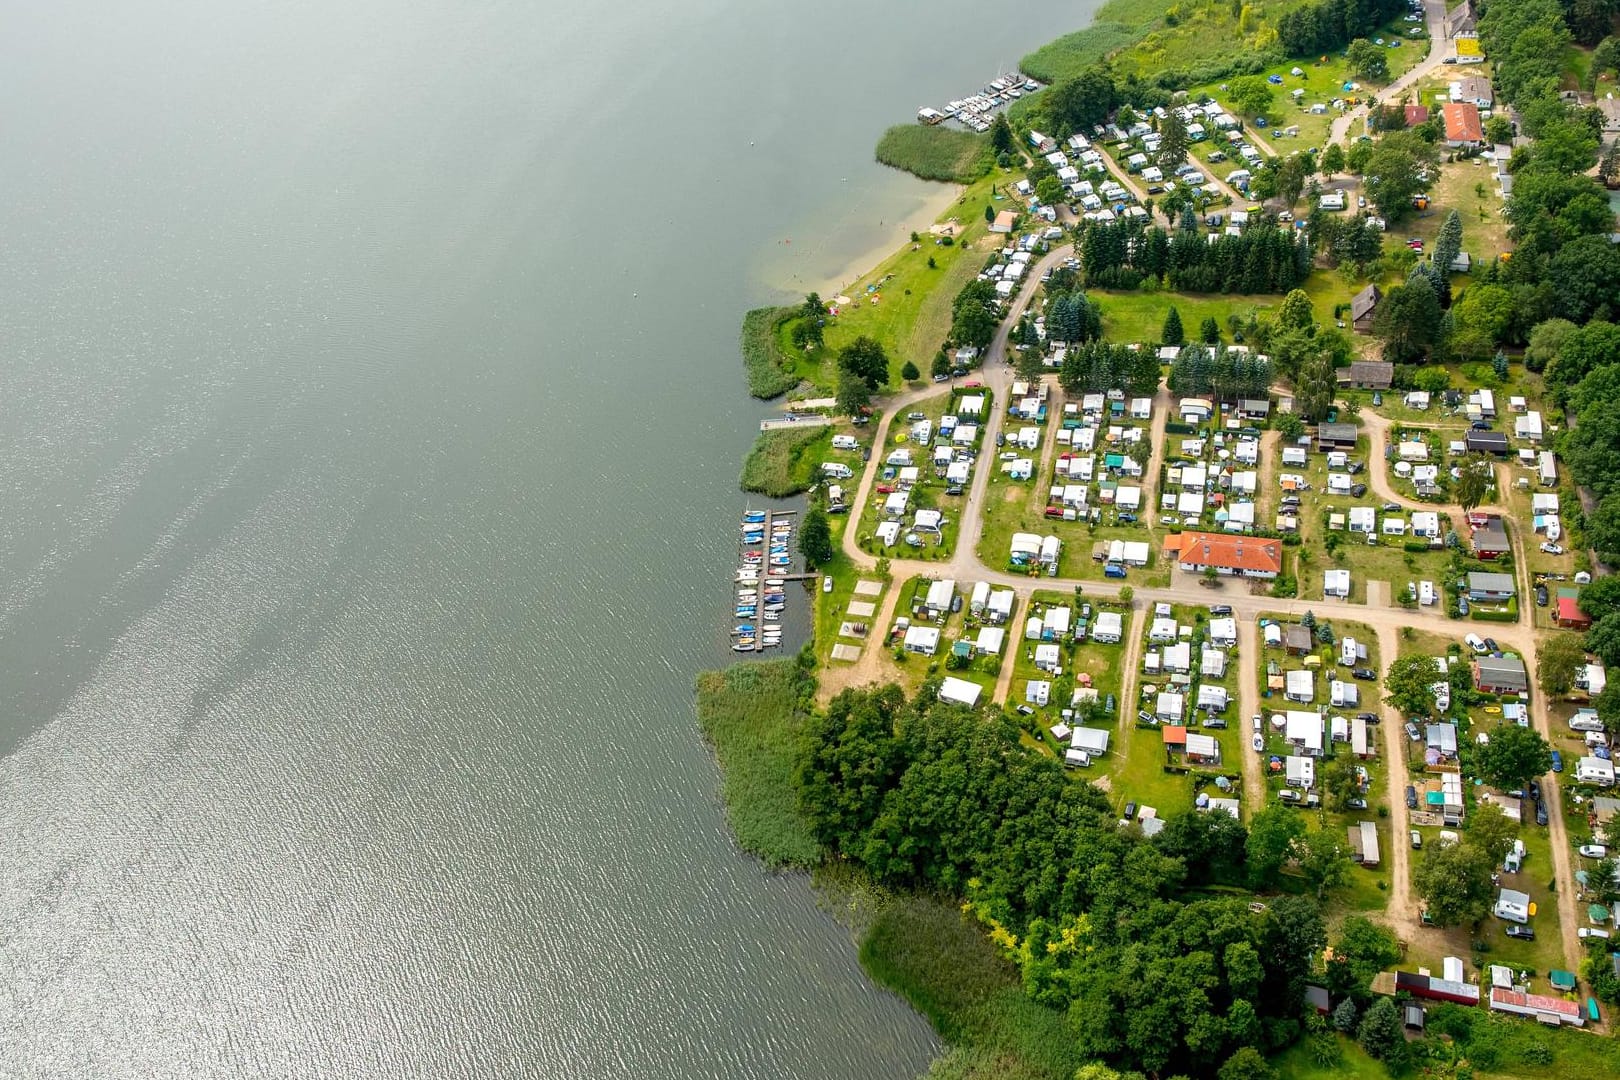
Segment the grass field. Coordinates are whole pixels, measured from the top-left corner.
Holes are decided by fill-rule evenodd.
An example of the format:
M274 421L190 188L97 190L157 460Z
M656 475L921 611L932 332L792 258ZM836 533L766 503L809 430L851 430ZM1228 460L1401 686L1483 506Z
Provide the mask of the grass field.
M740 481L741 489L775 498L785 497L805 491L816 481L815 471L830 447L832 428L825 426L762 432L745 460Z
M891 126L879 140L874 154L880 163L914 174L924 180L968 184L987 174L994 163L988 135L938 125L930 126L915 123Z
M741 846L772 865L810 866L820 858L820 850L799 811L792 776L800 706L813 688L793 660L738 663L724 670L703 672L697 679L697 714L701 730L714 749L723 774L722 792L729 822Z
M751 310L745 314L741 332L741 348L750 395L767 400L780 396L798 384L799 380L793 369L794 360L782 350L782 330L784 323L794 315L797 309L789 307L765 307Z
M1280 303L1282 297L1274 295L1232 295L1128 291L1090 290L1088 295L1101 306L1106 340L1110 341L1156 343L1161 341L1164 322L1170 308L1175 307L1190 338L1194 337L1204 317L1214 316L1221 329L1223 339L1230 341L1227 317L1234 314L1245 320Z

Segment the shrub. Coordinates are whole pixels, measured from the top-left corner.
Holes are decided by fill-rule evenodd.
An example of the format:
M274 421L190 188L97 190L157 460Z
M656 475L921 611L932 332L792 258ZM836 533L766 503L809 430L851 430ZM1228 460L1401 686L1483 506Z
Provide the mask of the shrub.
M741 330L741 348L750 394L757 398L768 400L779 396L796 386L800 380L791 370L792 360L782 352L780 337L781 326L800 312L798 307L765 307L751 310L745 314Z
M875 153L880 163L909 172L925 180L968 184L990 172L993 162L989 139L983 135L937 126L905 124L892 127L879 139Z

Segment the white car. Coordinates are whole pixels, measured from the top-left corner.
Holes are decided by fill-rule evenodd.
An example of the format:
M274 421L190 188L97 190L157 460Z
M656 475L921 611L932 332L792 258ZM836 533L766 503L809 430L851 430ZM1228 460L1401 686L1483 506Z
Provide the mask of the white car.
M1544 542L1540 544L1540 552L1555 555L1561 555L1565 552L1561 545L1549 542Z
M1257 733L1262 730L1262 718L1261 714L1254 714L1251 718L1252 729Z
M1581 856L1594 859L1602 859L1606 857L1607 851L1606 846L1599 844L1587 844L1579 847L1578 851Z

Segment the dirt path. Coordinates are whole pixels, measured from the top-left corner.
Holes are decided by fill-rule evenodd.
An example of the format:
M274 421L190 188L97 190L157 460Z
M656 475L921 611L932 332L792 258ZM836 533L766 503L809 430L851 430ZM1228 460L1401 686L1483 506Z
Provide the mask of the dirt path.
M1401 100L1408 89L1442 65L1447 51L1447 40L1444 29L1447 6L1445 0L1425 0L1425 12L1430 40L1430 51L1422 61L1377 94L1375 98L1381 105ZM1331 124L1328 142L1343 142L1355 122L1368 114L1368 106L1361 105L1340 115Z
M1250 818L1264 807L1266 788L1264 780L1264 756L1250 749L1252 734L1250 717L1261 713L1258 685L1262 652L1259 640L1257 621L1241 620L1238 624L1238 640L1237 657L1240 675L1239 699L1241 711L1236 723L1243 733L1243 766L1244 800Z
M1398 939L1408 943L1416 940L1421 928L1418 900L1411 893L1410 868L1409 815L1405 794L1409 773L1405 766L1407 742L1403 728L1404 716L1380 699L1378 709L1382 719L1382 744L1391 827L1391 838L1389 846L1390 898L1385 913ZM1371 622L1377 636L1381 664L1384 671L1397 658L1399 649L1399 613L1382 612L1383 618L1362 621Z
M1121 663L1121 687L1116 720L1115 745L1120 761L1116 771L1122 772L1129 758L1132 742L1130 736L1135 724L1136 689L1140 679L1141 657L1144 645L1143 638L1148 608L1133 601L1130 617L1125 622L1126 639L1121 643L1124 653Z
M1541 778L1543 801L1547 809L1549 838L1552 852L1552 881L1556 881L1556 895L1566 971L1578 971L1578 960L1584 953L1576 930L1583 924L1577 911L1577 895L1573 872L1571 849L1561 796L1561 779L1558 773L1550 773ZM1532 697L1530 712L1533 725L1550 742L1553 738L1545 695L1536 691ZM1534 688L1537 684L1536 658L1531 650L1523 652L1529 683Z

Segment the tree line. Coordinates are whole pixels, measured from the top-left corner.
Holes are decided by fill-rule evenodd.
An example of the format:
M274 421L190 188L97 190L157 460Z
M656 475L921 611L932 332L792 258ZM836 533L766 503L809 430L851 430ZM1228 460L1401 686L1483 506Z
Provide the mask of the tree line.
M1169 389L1178 395L1211 396L1221 401L1232 401L1242 398L1267 399L1273 378L1273 368L1270 361L1249 351L1229 349L1219 343L1212 349L1200 343L1192 343L1183 346L1172 364L1168 379Z
M1288 11L1278 21L1276 29L1280 45L1290 56L1305 56L1338 51L1354 40L1372 35L1384 24L1407 11L1405 0L1319 0Z
M1155 350L1150 347L1133 348L1127 345L1093 341L1069 347L1059 371L1059 382L1068 394L1105 392L1116 388L1132 396L1151 396L1156 392L1160 378L1160 367Z
M1178 291L1212 293L1284 293L1302 284L1311 270L1312 252L1309 240L1293 231L1263 226L1249 228L1238 235L1219 234L1212 239L1196 227L1177 229L1173 235L1158 226L1148 227L1130 221L1094 222L1082 224L1077 241L1087 286L1129 289L1150 281Z
M1292 1044L1304 1028L1303 989L1328 938L1320 911L1312 896L1284 896L1255 911L1246 895L1211 898L1199 892L1209 886L1268 887L1287 866L1317 895L1343 881L1350 867L1337 830L1306 831L1297 812L1269 806L1247 828L1227 814L1190 811L1170 818L1152 839L1120 824L1100 790L1069 778L1056 760L1023 749L1016 726L1001 713L939 703L934 682L909 701L898 687L845 691L801 727L794 777L799 804L813 834L831 856L853 864L884 885L942 891L959 898L1019 970L1030 999L1067 1014L1077 1047L1088 1057L1157 1075L1212 1075L1240 1054L1247 1061ZM1368 933L1347 925L1346 952L1357 964L1322 974L1343 992L1367 1000L1365 982L1392 959L1393 942Z

